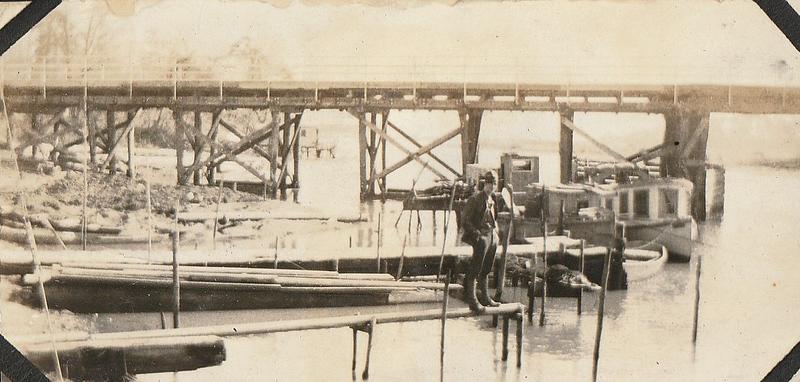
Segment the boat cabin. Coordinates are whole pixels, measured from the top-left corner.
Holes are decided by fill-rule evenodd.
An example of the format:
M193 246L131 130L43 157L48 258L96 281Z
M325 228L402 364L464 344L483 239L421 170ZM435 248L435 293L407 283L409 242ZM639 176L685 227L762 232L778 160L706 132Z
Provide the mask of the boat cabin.
M620 220L667 220L679 217L690 217L690 205L693 186L690 181L680 178L668 178L656 179L652 178L646 181L623 184L617 184L597 185L593 187L589 195L589 207L605 208L613 211Z

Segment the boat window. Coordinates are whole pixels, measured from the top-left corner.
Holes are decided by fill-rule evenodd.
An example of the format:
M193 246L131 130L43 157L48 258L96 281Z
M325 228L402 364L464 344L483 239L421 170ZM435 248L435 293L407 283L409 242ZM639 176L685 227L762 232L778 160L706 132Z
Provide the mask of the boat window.
M625 214L629 212L628 193L627 191L625 192L620 193L619 206L619 213L621 214Z
M637 217L649 217L649 190L639 190L634 192L634 215Z
M661 216L675 216L677 213L678 190L672 189L660 189L660 195L659 212Z
M532 161L530 160L524 160L518 159L512 161L513 170L518 171L532 171Z
M608 197L610 198L605 198L605 208L611 210L609 209L613 209L613 198L612 198Z
M589 200L587 199L581 199L577 201L577 209L579 210L583 208L588 208L589 206Z

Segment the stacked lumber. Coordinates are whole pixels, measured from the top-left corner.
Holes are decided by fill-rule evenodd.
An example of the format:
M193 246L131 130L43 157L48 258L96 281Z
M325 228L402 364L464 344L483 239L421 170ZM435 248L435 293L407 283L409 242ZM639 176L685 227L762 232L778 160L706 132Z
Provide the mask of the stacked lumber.
M179 266L181 310L214 310L366 305L389 304L389 295L394 292L425 290L444 290L444 284L396 281L390 274L341 274L331 271L319 271L279 269L187 266ZM28 302L37 303L32 293L38 293L36 286L41 276L45 287L50 307L85 313L97 312L164 311L170 309L174 284L172 265L67 263L63 265L53 265L39 275L27 274L19 281L32 292ZM99 290L103 290L105 298L101 301L91 298Z
M78 245L82 243L81 236L82 226L80 218L53 219L47 214L32 214L27 217L33 228L33 235L37 244L52 245L58 245L62 243L66 245ZM98 224L86 224L86 243L92 245L111 245L124 244L147 243L148 239L147 234L135 235L121 235L122 227L116 226L106 226ZM24 217L22 213L0 207L0 239L18 244L27 245L28 238L24 223ZM152 242L157 242L163 239L159 234L151 237Z

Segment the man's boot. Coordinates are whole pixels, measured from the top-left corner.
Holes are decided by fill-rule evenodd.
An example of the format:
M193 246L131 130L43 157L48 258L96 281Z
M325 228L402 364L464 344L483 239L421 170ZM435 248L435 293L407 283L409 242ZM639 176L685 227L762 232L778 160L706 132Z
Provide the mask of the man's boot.
M479 277L478 283L478 287L477 296L478 300L483 306L490 307L496 307L500 305L500 304L494 301L489 297L488 284L488 274L483 276Z
M472 311L477 314L481 313L485 310L484 306L479 303L477 299L475 287L475 280L474 276L466 275L464 282L464 300Z

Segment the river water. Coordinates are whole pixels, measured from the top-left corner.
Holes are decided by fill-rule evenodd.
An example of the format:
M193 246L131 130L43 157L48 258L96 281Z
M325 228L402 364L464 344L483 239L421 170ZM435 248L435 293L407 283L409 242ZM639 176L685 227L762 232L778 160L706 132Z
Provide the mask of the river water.
M795 273L799 266L800 238L797 234L800 208L791 196L800 188L800 171L753 167L728 167L726 177L725 214L723 221L701 224L701 241L695 251L703 256L700 284L699 326L696 346L692 344L693 309L695 297L695 264L668 264L663 272L647 280L631 284L629 290L608 293L597 379L607 381L726 381L760 380L800 339L800 280ZM447 321L443 380L558 381L591 381L593 349L597 322L598 296L585 293L582 316L576 314L576 299L548 298L545 326L524 324L523 365L517 369L512 357L516 349L511 325L510 363L501 362L501 329L490 327L491 318L467 318ZM357 373L351 374L352 332L348 328L226 338L227 359L219 366L194 371L137 376L140 381L213 381L225 379L255 381L341 381L361 379L366 347L366 335L360 334ZM406 235L407 213L396 229L393 224L400 211L400 202L358 202L358 161L355 148L339 146L336 159L310 159L302 161L300 202L332 213L350 215L360 212L368 221L337 230L282 238L282 246L330 249L376 245L378 216L381 220L383 253L398 251ZM375 332L370 364L371 381L439 381L440 321L379 325ZM436 308L436 303L382 307L182 313L182 326L249 322ZM80 317L99 332L160 328L159 314L111 314ZM442 212L435 217L423 211L421 231L410 234L410 245L441 245L444 236ZM541 180L552 184L558 181L557 154L554 150L541 150ZM408 188L419 167L404 167L390 177L390 187ZM498 158L505 149L482 142L480 158ZM507 288L504 296L511 301L527 301L523 289ZM424 174L419 187L432 186L433 178ZM456 238L451 229L446 241L455 245ZM390 164L402 156L395 153L387 159ZM451 299L451 307L464 306L460 301ZM442 150L457 154L457 145ZM500 162L490 160L484 164L496 167Z
M696 249L703 257L700 285L699 325L696 347L692 342L695 260L688 264L668 264L663 272L648 280L631 284L629 291L617 291L607 294L598 376L598 380L663 381L685 380L708 381L745 381L761 379L800 339L800 280L795 273L799 265L800 241L796 228L800 222L800 208L790 196L800 187L799 171L752 167L728 168L724 220L702 224L702 242ZM582 316L576 314L575 299L551 298L546 305L547 317L545 326L524 324L523 367L500 361L501 330L490 326L490 318L468 318L447 321L445 348L444 381L480 380L519 381L535 380L576 381L591 380L593 347L597 320L597 296L585 295ZM186 372L138 376L141 381L208 381L226 379L262 381L341 381L361 378L364 362L366 335L360 336L357 374L351 374L352 340L351 329L329 329L226 339L227 359L221 366ZM379 325L375 332L370 364L371 381L439 381L439 321ZM185 326L307 317L335 314L370 313L388 308L346 308L330 310L218 312L186 313L182 318ZM112 315L95 319L98 329L105 331L159 326L157 315ZM391 247L405 234L405 229L391 227L398 211L397 203L363 205L363 211L384 214L384 244ZM417 241L421 246L433 242L431 217L423 214L423 229ZM370 245L369 233L375 229L373 220L349 234L363 237L359 245ZM509 288L505 295L512 300L525 301L524 290ZM388 310L428 309L434 305L392 306ZM512 324L511 360L515 350ZM441 216L436 237L441 241ZM458 300L451 306L463 306Z

